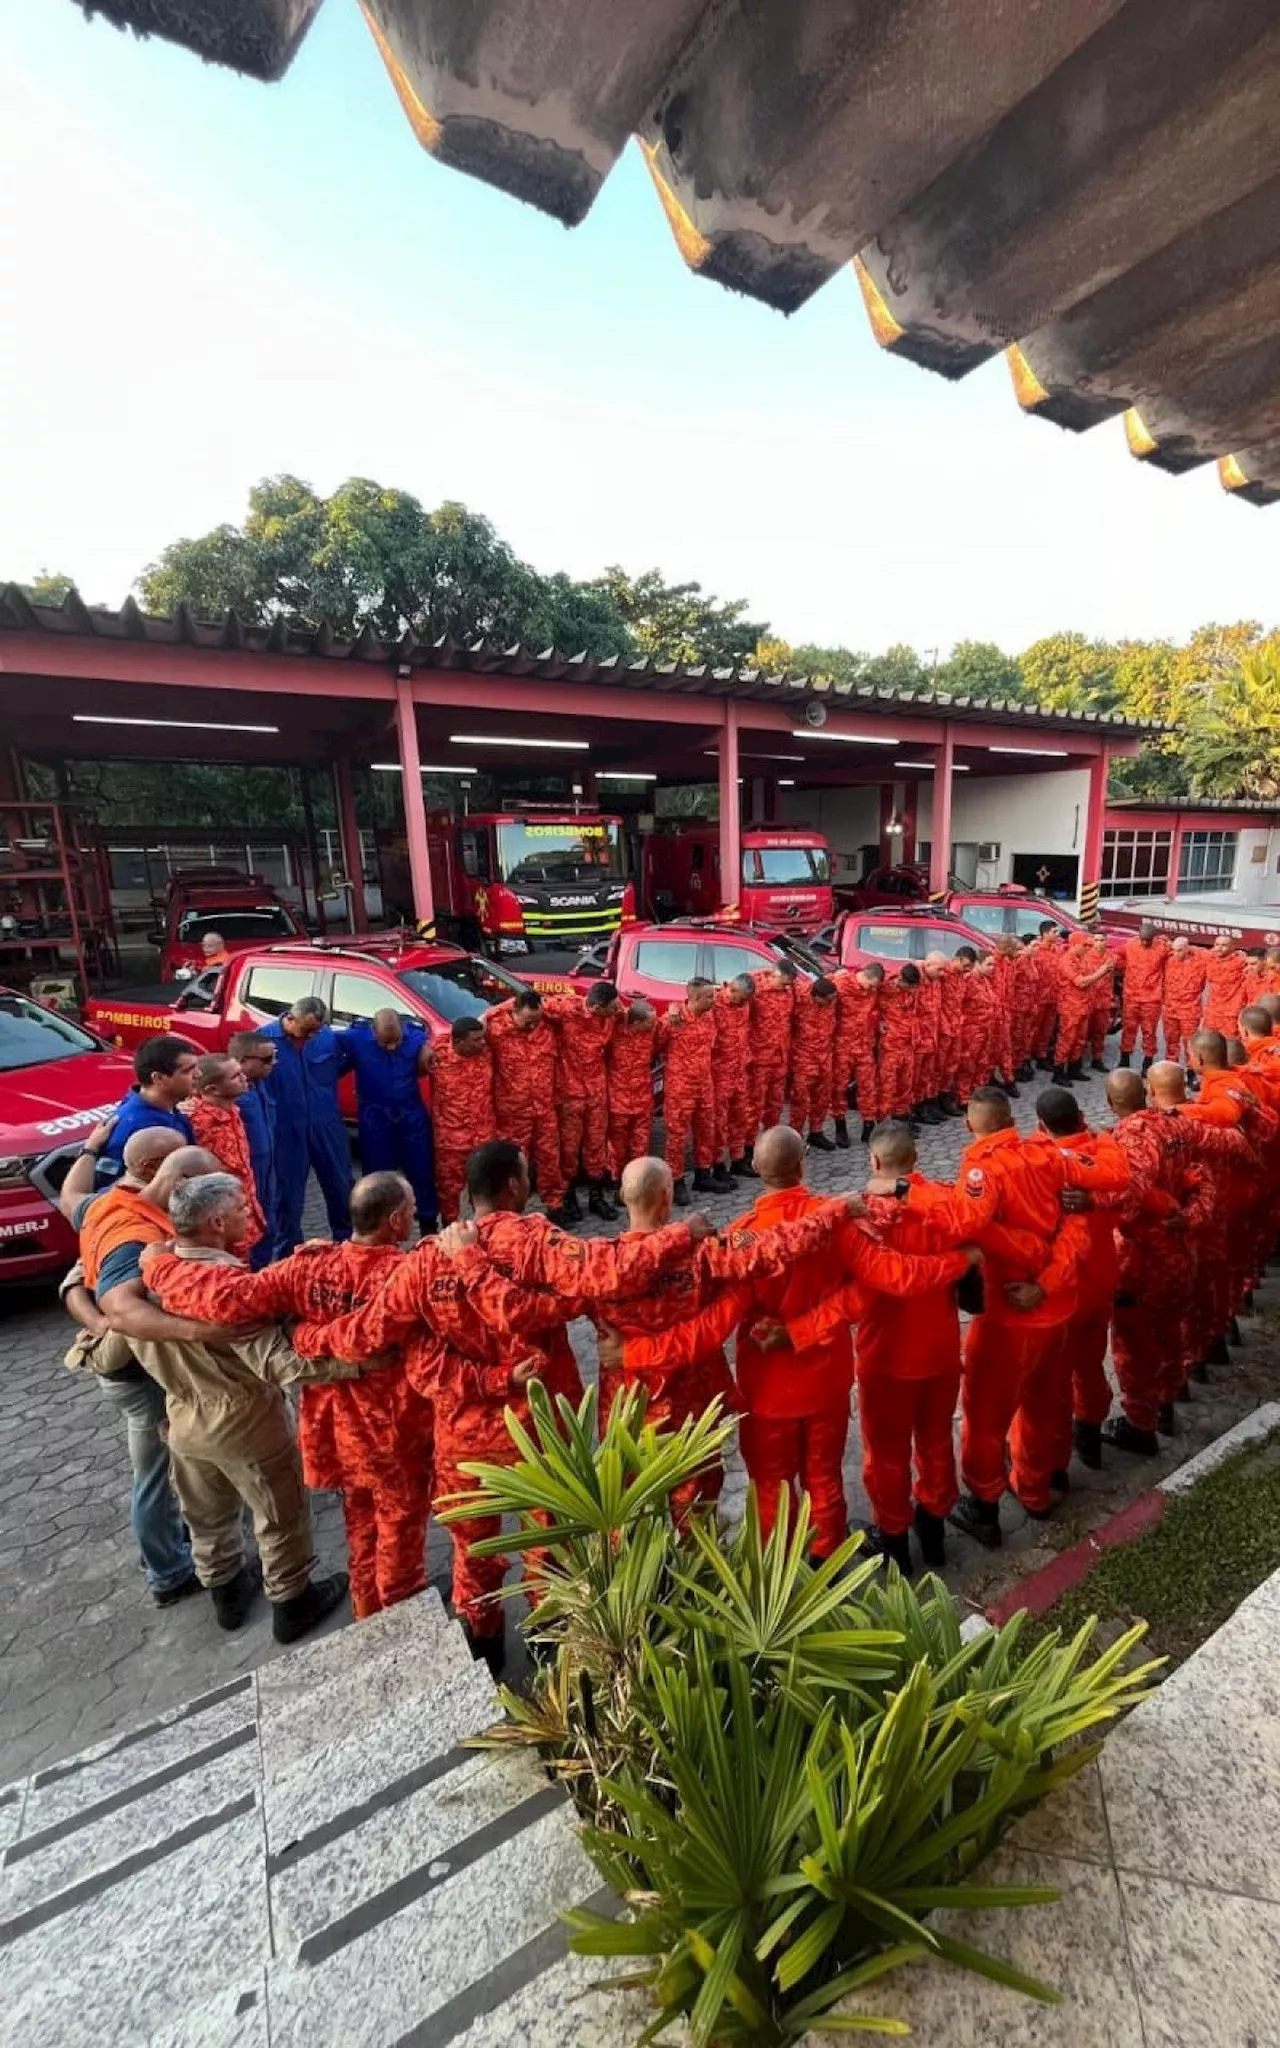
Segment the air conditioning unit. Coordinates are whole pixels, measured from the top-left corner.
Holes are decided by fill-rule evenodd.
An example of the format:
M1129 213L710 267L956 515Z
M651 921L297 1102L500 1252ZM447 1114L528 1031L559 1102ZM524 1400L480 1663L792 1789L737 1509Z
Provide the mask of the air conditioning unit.
M983 842L978 844L977 857L979 864L989 864L1000 861L1001 856L1001 842Z

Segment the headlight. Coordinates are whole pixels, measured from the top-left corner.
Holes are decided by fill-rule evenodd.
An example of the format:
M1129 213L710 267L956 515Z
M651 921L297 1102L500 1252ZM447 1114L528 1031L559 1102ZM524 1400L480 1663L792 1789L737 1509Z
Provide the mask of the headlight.
M40 1155L32 1155L28 1157L14 1156L0 1159L0 1189L30 1185L30 1170Z
M609 888L609 900L613 901L618 900L622 900L626 893L626 884Z
M514 899L517 904L522 907L538 907L538 899L527 895L516 894Z

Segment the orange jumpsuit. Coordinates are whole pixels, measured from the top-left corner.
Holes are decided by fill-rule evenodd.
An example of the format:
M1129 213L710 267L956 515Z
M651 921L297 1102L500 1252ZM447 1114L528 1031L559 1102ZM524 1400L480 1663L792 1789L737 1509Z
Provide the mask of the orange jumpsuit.
M621 1020L609 1044L607 1067L610 1168L615 1181L620 1180L623 1169L632 1159L648 1156L651 1148L654 1101L653 1063L666 1043L665 1025L658 1018L646 1025L636 1024L628 1017Z
M829 1555L846 1538L848 1522L843 1473L853 1369L847 1294L841 1308L811 1341L804 1334L803 1320L829 1283L842 1277L854 1288L853 1304L861 1314L863 1290L873 1288L920 1297L956 1278L965 1267L963 1256L907 1257L878 1244L872 1236L846 1221L834 1249L797 1259L780 1277L726 1292L708 1311L669 1334L667 1355L682 1359L710 1340L721 1341L740 1323L737 1351L739 1393L746 1410L739 1432L744 1460L755 1489L762 1530L766 1538L773 1528L782 1493L808 1492L813 1520L812 1551L818 1557ZM741 1221L742 1226L767 1230L816 1212L820 1199L802 1187L765 1192ZM767 1351L752 1343L748 1321L754 1314L780 1319L802 1334L791 1350ZM644 1341L623 1347L627 1370L641 1370L654 1355Z
M716 1111L714 1072L716 1028L715 1006L696 1017L682 1003L669 1010L666 1020L668 1035L664 1074L664 1119L666 1127L666 1162L677 1180L683 1176L691 1136L696 1170L708 1171L715 1161Z
M900 979L886 977L881 993L882 1032L879 1049L879 1075L880 1109L883 1116L899 1118L907 1116L913 1106L917 1066L917 1037L918 989L903 984Z
M1093 977L1101 964L1091 946L1070 944L1059 963L1059 976L1057 1060L1060 1067L1068 1068L1082 1061L1086 1048L1094 999Z
M1123 982L1121 1054L1131 1055L1140 1037L1143 1056L1153 1060L1158 1055L1157 1032L1163 1001L1165 968L1170 950L1168 941L1157 935L1148 946L1136 935L1125 944L1123 956Z
M964 998L961 1033L957 1055L956 1092L962 1102L967 1102L974 1090L989 1080L995 1063L993 1051L997 1036L995 985L990 975L971 969L962 979Z
M950 1077L943 1077L940 1058L940 1037L945 971L936 977L923 967L916 997L916 1029L915 1062L912 1084L912 1104L923 1104L931 1101L950 1085Z
M1106 956L1096 950L1094 966L1108 969L1091 991L1088 1027L1088 1049L1094 1062L1102 1063L1106 1039L1110 1032L1115 1003L1115 964L1109 952Z
M501 1213L480 1218L480 1244L450 1261L432 1238L424 1240L400 1264L383 1288L353 1313L329 1324L300 1326L294 1333L295 1348L305 1357L363 1358L403 1345L409 1379L435 1406L436 1500L474 1490L460 1466L471 1459L510 1465L520 1456L505 1426L507 1407L529 1428L528 1396L511 1382L513 1367L532 1356L539 1359L539 1374L550 1393L578 1401L582 1387L564 1325L587 1307L646 1292L670 1266L688 1262L693 1247L687 1228L677 1224L626 1245L602 1239L581 1242L553 1229L543 1217ZM478 1638L501 1633L500 1587L506 1574L505 1557L476 1558L472 1546L500 1532L498 1518L478 1516L451 1527L454 1549L453 1601Z
M195 1095L187 1104L186 1113L192 1126L196 1143L214 1156L223 1170L239 1180L248 1199L251 1227L241 1248L246 1257L265 1235L268 1227L258 1196L246 1126L237 1105L216 1103Z
M791 1123L801 1131L820 1130L829 1112L831 1090L831 1071L838 1011L836 1001L820 1002L812 994L812 983L797 985L794 1001L791 1049Z
M378 1371L360 1379L305 1384L301 1390L298 1433L304 1479L310 1488L341 1492L347 1541L353 1611L359 1619L420 1593L426 1584L425 1545L432 1481L432 1406L411 1383L402 1366ZM146 1285L170 1312L209 1322L229 1324L288 1316L323 1322L347 1314L385 1284L406 1256L395 1246L324 1242L307 1243L287 1258L256 1272L160 1254L146 1269Z
M715 1021L713 1076L715 1108L715 1146L717 1158L726 1152L732 1161L745 1156L755 1134L755 1104L749 1064L752 1021L752 1003L731 1001L726 987L718 990L712 1014Z
M760 971L751 976L756 990L751 1006L752 1016L750 1043L756 1129L769 1129L780 1123L788 1086L794 992L791 986L776 988L768 985L766 972Z
M858 983L855 970L839 969L831 977L837 988L838 1013L833 1051L833 1114L842 1118L846 1113L850 1083L854 1086L858 1110L866 1122L876 1122L883 1114L880 1104L878 1049L880 1022L880 993L878 988L865 989Z
M926 1513L943 1520L958 1499L953 1427L960 1382L960 1328L953 1276L924 1293L908 1295L874 1290L857 1283L826 1298L800 1322L788 1326L792 1344L799 1350L821 1342L842 1318L856 1323L855 1354L864 1484L876 1526L889 1535L903 1534L910 1525L913 1498ZM895 1253L933 1258L976 1236L955 1192L913 1172L908 1210L892 1198L870 1198L871 1221Z
M1013 1012L1012 1045L1015 1070L1024 1066L1033 1058L1036 1033L1043 1005L1041 964L1036 946L1023 946L1013 962L1015 995Z
M1249 1002L1248 986L1250 969L1250 960L1244 952L1237 950L1223 955L1210 951L1205 960L1205 1000L1203 1024L1205 1029L1220 1032L1228 1038L1238 1038L1240 1010Z
M498 1135L494 1107L494 1060L488 1045L479 1053L461 1053L448 1041L435 1052L432 1067L432 1094L435 1152L435 1174L440 1216L447 1223L457 1219L469 1153Z
M1264 957L1250 965L1246 978L1247 1002L1256 1004L1264 994L1280 994L1280 963L1272 964Z
M562 1165L557 1093L559 1065L559 1043L554 1025L544 1015L530 1028L517 1027L510 1002L493 1007L486 1015L486 1034L494 1059L494 1106L498 1131L523 1149L545 1208L562 1208L567 1188Z
M1058 1014L1061 943L1054 935L1035 940L1033 950L1035 955L1039 977L1038 1004L1032 1036L1032 1052L1038 1062L1047 1061L1054 1039Z
M1069 1335L1071 1374L1071 1412L1076 1420L1099 1427L1111 1414L1112 1392L1105 1368L1118 1275L1114 1214L1100 1207L1087 1215L1088 1249L1081 1268L1078 1300ZM1116 1135L1085 1130L1057 1140L1066 1149L1092 1161L1116 1150ZM1055 1460L1055 1467L1066 1468L1067 1455Z
M958 1092L961 1051L965 1025L968 975L966 969L950 961L942 978L936 1075L939 1093L955 1096Z
M1201 1012L1206 979L1207 954L1203 948L1191 947L1184 957L1172 952L1166 965L1163 994L1163 1026L1166 1057L1179 1062L1185 1062L1188 1041L1201 1027Z
M992 980L995 1005L991 1044L993 1072L997 1072L1007 1082L1012 1082L1018 1062L1014 1059L1014 1032L1015 1012L1018 999L1018 961L1012 954L1001 952L994 957Z
M1081 1160L1039 1134L1024 1139L1010 1127L976 1139L962 1155L960 1185L981 1201L994 1183L997 1221L1044 1240L1047 1261L1040 1269L990 1253L985 1280L986 1310L970 1322L964 1348L961 1447L962 1478L967 1491L983 1502L998 1502L1006 1487L1005 1445L1012 1451L1012 1490L1033 1512L1047 1508L1051 1497L1051 1474L1059 1465L1063 1388L1068 1379L1067 1332L1077 1304L1079 1273L1089 1245L1084 1218L1062 1216L1058 1197L1063 1187L1081 1185L1105 1192L1125 1188L1129 1176L1111 1164ZM1033 1310L1017 1310L1004 1297L1005 1282L1033 1280L1046 1296Z
M589 1007L584 996L569 994L544 998L543 1011L556 1028L560 1043L558 1080L563 1178L571 1186L581 1168L590 1183L599 1184L608 1178L607 1134L608 1130L607 1055L618 1018Z

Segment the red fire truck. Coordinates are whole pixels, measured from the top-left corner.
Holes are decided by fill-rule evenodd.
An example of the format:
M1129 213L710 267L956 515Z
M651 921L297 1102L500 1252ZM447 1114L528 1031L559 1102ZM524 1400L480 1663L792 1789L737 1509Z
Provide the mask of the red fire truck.
M815 932L833 919L830 853L824 835L805 827L772 826L746 829L741 833L742 861L738 917L744 923L800 934ZM644 840L643 891L644 903L653 917L718 914L721 903L719 836L717 825L685 822L661 827Z
M622 818L597 812L531 808L458 817L436 812L428 816L428 846L438 936L493 955L586 945L606 940L636 917L635 891L626 876ZM411 914L412 894L404 836L378 835L384 901L407 919Z

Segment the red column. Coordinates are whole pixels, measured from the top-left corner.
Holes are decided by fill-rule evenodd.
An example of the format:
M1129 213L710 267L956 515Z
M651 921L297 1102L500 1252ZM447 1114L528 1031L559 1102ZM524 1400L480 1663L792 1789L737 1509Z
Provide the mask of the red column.
M430 868L425 804L422 783L415 708L409 680L398 678L396 684L396 719L398 746L402 775L402 791L415 917L419 925L434 928L434 904Z
M918 783L914 780L904 783L903 794L903 823L902 848L900 858L904 865L913 864L916 858L918 819Z
M363 858L356 813L350 761L340 756L334 766L336 806L345 873L349 886L349 910L352 933L364 932L369 929L363 879Z
M1091 759L1088 802L1080 884L1080 916L1083 922L1094 923L1098 919L1103 842L1107 796L1109 754L1105 746Z
M889 829L893 818L894 804L894 786L891 782L880 785L879 818L879 860L882 868L893 866L896 862L895 839Z
M943 726L943 736L935 759L933 777L931 832L930 892L935 897L946 895L949 885L952 820L952 795L954 752L954 739L952 727L948 723Z
M721 906L725 909L736 909L740 901L741 855L741 814L739 780L738 714L736 701L726 698L723 702L723 723L718 737L720 890Z

